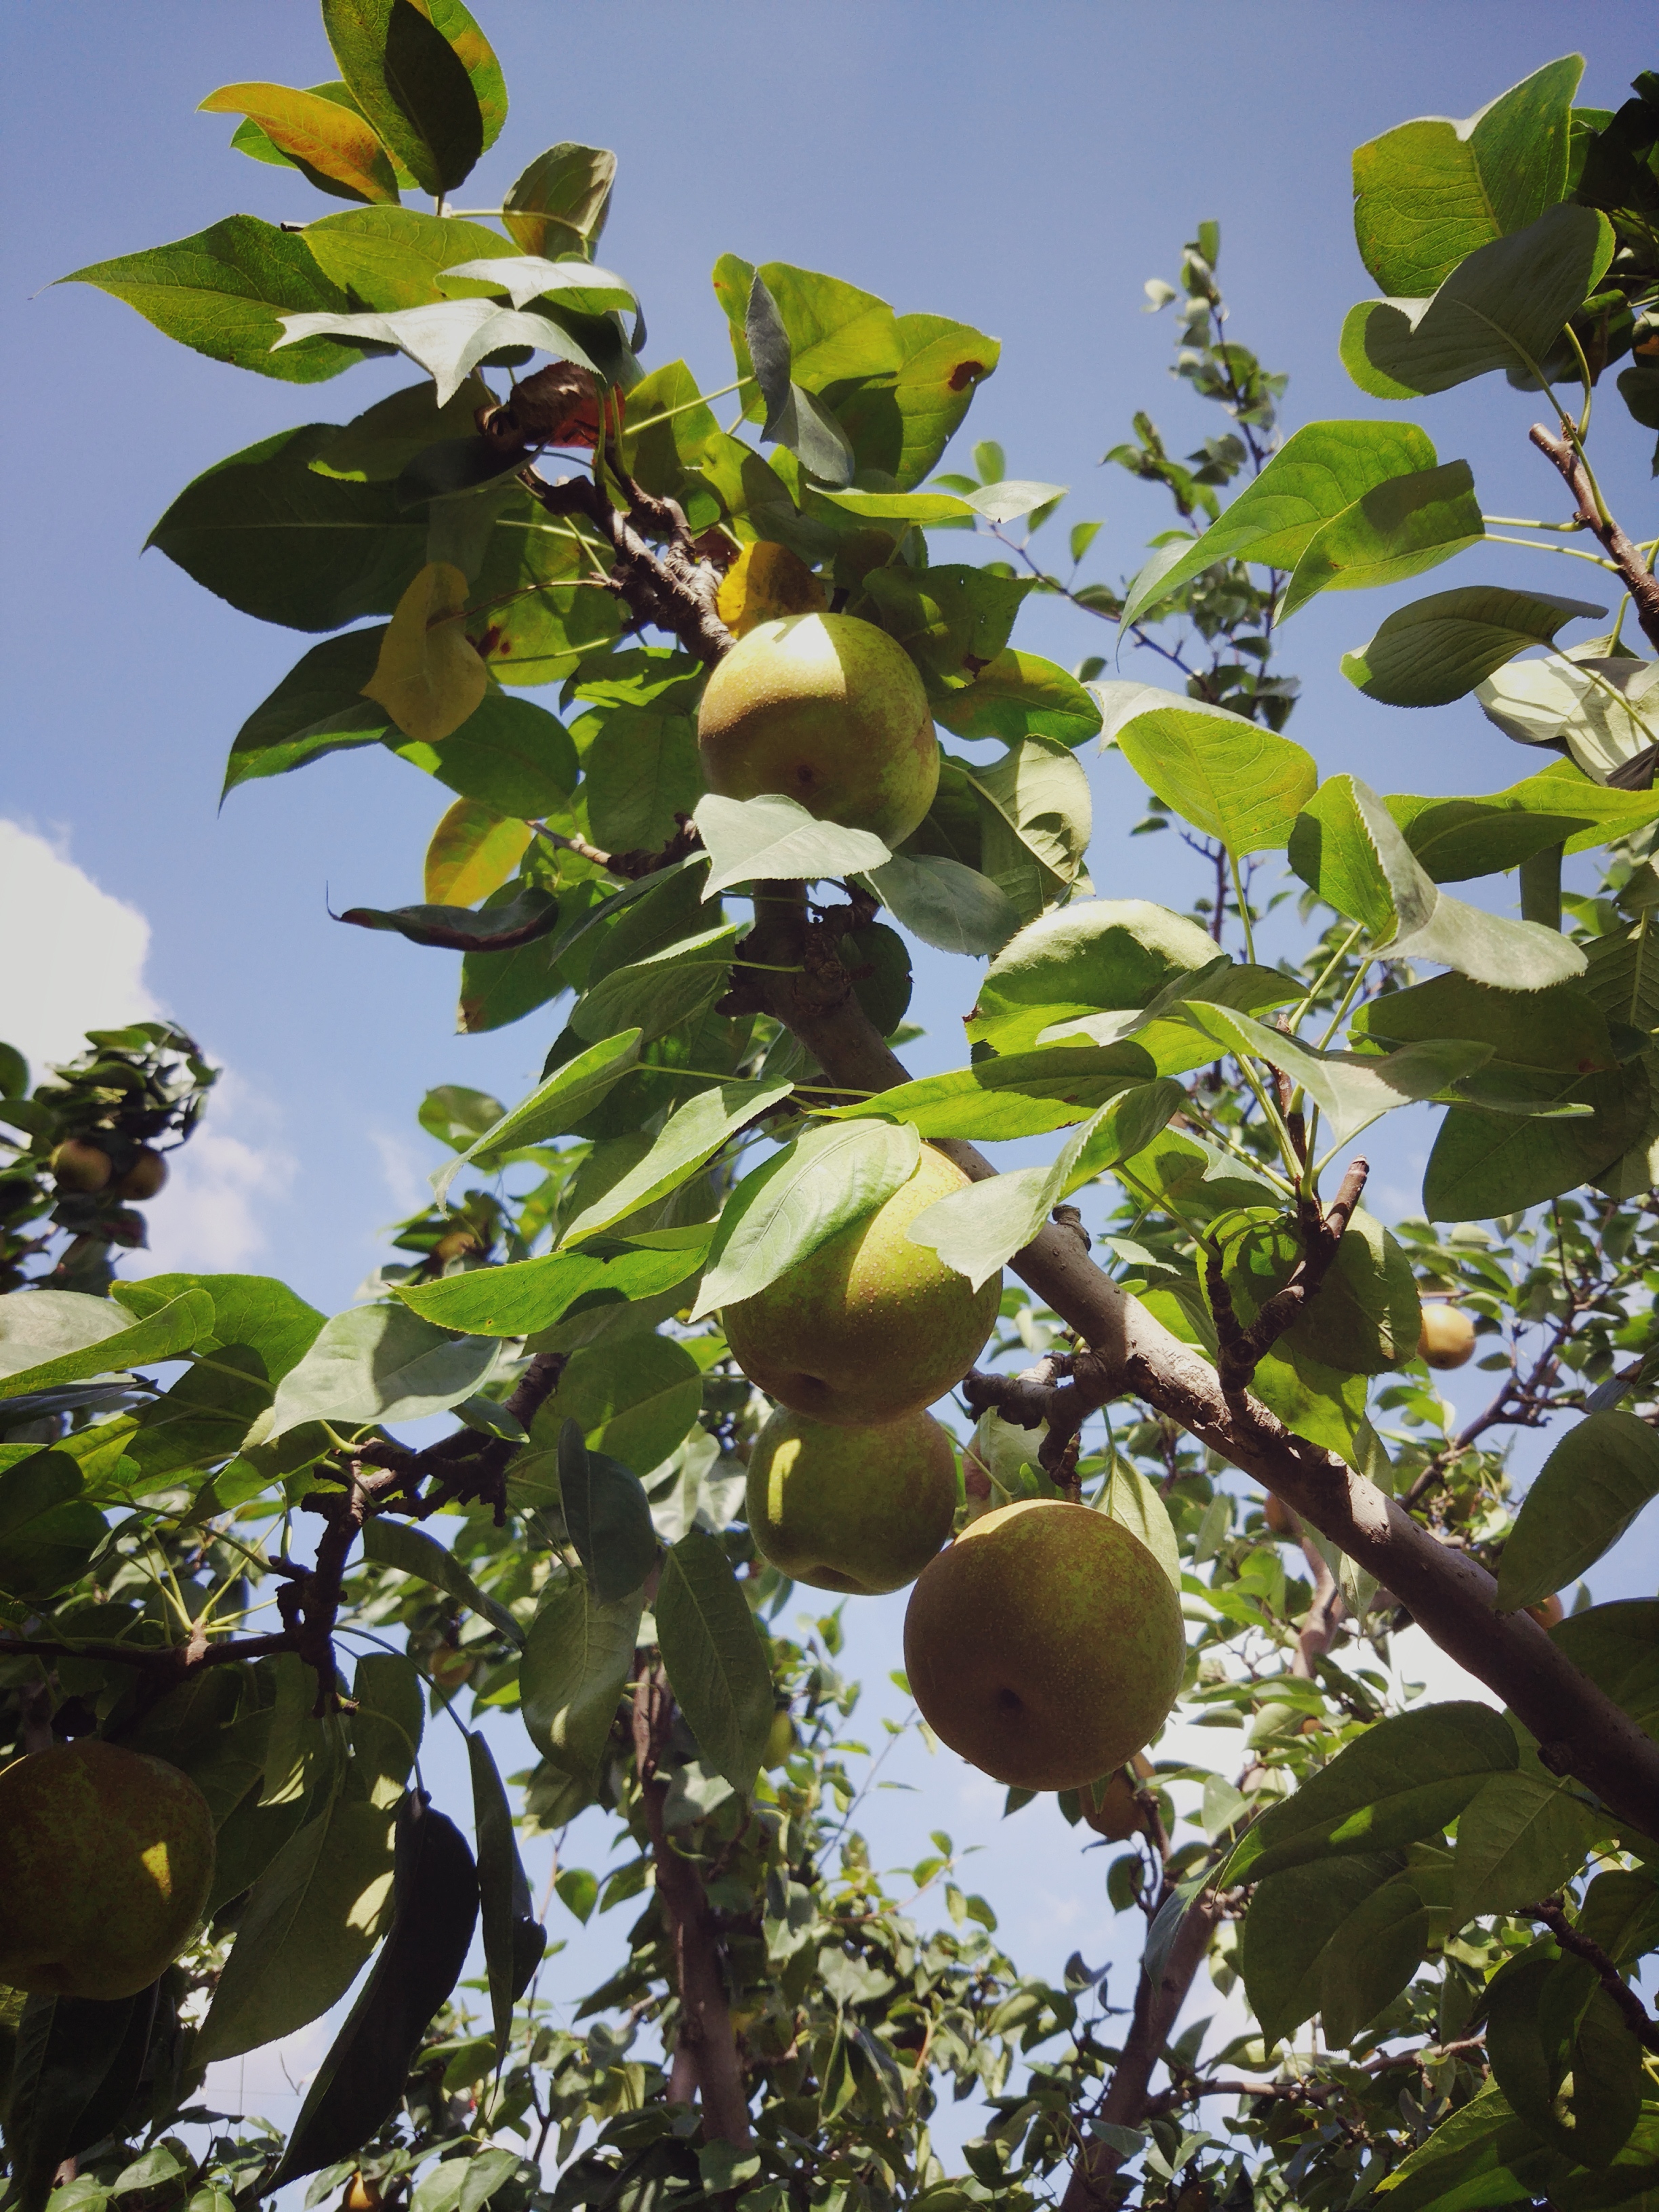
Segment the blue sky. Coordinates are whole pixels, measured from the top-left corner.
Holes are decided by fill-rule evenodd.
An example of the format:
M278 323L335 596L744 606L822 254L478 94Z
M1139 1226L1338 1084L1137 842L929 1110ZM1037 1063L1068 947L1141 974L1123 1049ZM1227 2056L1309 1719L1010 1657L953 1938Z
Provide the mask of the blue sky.
M0 814L58 850L103 900L13 834L9 952L52 979L47 994L0 979L0 1028L121 1019L149 1001L186 1023L234 1078L195 1176L155 1208L159 1248L276 1273L334 1310L380 1255L376 1227L416 1202L434 1152L412 1118L429 1085L468 1082L511 1100L532 1082L557 1017L475 1039L453 1036L454 957L338 928L326 909L418 897L421 853L449 794L380 750L347 753L216 805L224 756L240 723L311 641L235 614L142 544L177 489L220 457L298 421L343 420L408 375L406 364L372 364L325 386L290 387L191 356L90 288L41 289L79 264L183 236L235 210L299 222L327 210L301 179L231 154L228 121L190 112L214 86L250 77L307 84L333 73L312 0L36 3L5 12L0 120L8 149L3 270L8 524L0 552L9 714ZM1352 246L1347 160L1354 144L1416 113L1462 115L1575 45L1588 53L1583 100L1613 106L1650 53L1651 11L1632 2L1331 5L971 0L722 0L582 9L562 0L483 0L514 100L505 135L460 197L483 207L543 146L568 137L614 146L622 168L603 258L638 289L650 316L652 364L682 354L709 386L732 373L708 270L722 251L824 269L912 309L956 315L1002 337L1002 368L976 399L967 436L1001 440L1012 472L1073 485L1065 521L1104 517L1089 574L1125 574L1168 513L1151 490L1097 463L1144 406L1182 452L1224 424L1168 378L1170 320L1141 313L1143 280L1170 276L1199 219L1219 218L1233 335L1291 375L1285 422L1385 411L1350 387L1334 354L1341 313L1369 288ZM1319 599L1287 630L1283 665L1306 683L1291 731L1328 772L1351 768L1382 790L1494 789L1534 767L1468 703L1435 714L1401 714L1360 699L1335 668L1392 600ZM1559 514L1556 480L1524 441L1534 404L1491 378L1415 410L1445 459L1468 457L1489 511ZM1035 1808L997 1845L1015 1945L1052 1970L1099 1920L1076 1929L1075 1840ZM1097 889L1187 905L1200 884L1171 873L1174 839L1126 839L1141 806L1123 764L1092 759ZM929 1028L916 1066L952 1065L973 978L930 960L915 1012ZM1595 598L1582 567L1493 546L1464 560L1457 575ZM954 1763L921 1769L911 1856L927 1826L980 1821L986 1793ZM1600 440L1633 527L1650 509L1647 447L1609 393ZM1103 625L1039 605L1020 639L1068 664L1110 641ZM1381 1210L1413 1207L1427 1124L1390 1139ZM869 1612L868 1675L896 1662L896 1607Z

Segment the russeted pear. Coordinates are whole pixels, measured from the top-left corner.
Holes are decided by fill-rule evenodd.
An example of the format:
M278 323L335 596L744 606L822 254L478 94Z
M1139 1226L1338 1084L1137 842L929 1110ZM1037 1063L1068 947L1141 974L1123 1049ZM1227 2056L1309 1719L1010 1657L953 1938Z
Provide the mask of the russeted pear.
M1126 1526L1089 1507L1060 1499L1022 1500L980 1517L922 1571L909 1600L904 1632L905 1668L921 1716L947 1745L1000 1783L1038 1791L1079 1788L1120 1766L1158 1733L1173 1705L1182 1679L1186 1644L1178 1598L1162 1565Z
M811 1586L854 1595L895 1591L911 1582L950 1536L957 1500L955 1455L948 1433L926 1413L911 1413L879 1425L855 1428L826 1425L781 1407L772 1414L757 1438L748 1466L746 1518L757 1547L765 1559L792 1578Z
M718 663L705 688L697 722L704 774L713 793L743 800L769 793L789 796L820 818L870 831L894 848L917 829L933 802L939 772L939 750L925 690L915 665L899 644L875 625L844 614L789 616L756 625Z
M1138 1753L1131 1765L1115 1771L1108 1779L1097 1801L1087 1785L1080 1790L1082 1818L1095 1832L1109 1841L1124 1841L1132 1834L1148 1832L1150 1825L1147 1812L1139 1801L1136 1792L1153 1771L1152 1763Z
M1000 1299L1000 1273L975 1291L965 1277L946 1267L933 1249L909 1242L908 1227L927 1206L963 1187L968 1178L942 1152L924 1145L914 1174L883 1205L841 1230L768 1287L724 1309L721 1317L732 1352L748 1377L784 1407L835 1425L854 1427L889 1421L931 1404L959 1381L974 1362L996 1322Z
M19 1759L0 1773L0 1983L35 1994L113 2000L131 1995L152 1983L185 1946L206 1901L215 1863L215 1828L207 1801L185 1772L163 1761L89 1737Z
M1474 1353L1476 1333L1472 1317L1457 1306L1442 1302L1429 1302L1423 1304L1418 1352L1432 1369L1455 1369L1468 1363Z

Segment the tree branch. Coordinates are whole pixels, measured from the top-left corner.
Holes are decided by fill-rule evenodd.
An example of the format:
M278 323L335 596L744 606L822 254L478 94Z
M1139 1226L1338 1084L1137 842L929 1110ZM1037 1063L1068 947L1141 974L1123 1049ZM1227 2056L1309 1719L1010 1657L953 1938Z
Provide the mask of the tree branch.
M651 623L674 634L693 655L713 667L735 642L714 610L720 577L714 564L698 559L684 516L672 501L654 500L629 483L632 509L627 515L607 501L592 481L584 477L564 478L550 484L527 465L518 478L547 513L583 516L609 539L615 556L610 584L638 621ZM670 540L659 555L646 542L643 528L666 529Z
M1540 1921L1549 1928L1562 1948L1590 1965L1637 2039L1650 2051L1659 2052L1659 2026L1621 1976L1614 1962L1599 1945L1578 1931L1567 1919L1559 1898L1541 1901L1524 1909L1527 1916Z
M1206 1249L1206 1280L1217 1329L1219 1354L1218 1370L1223 1392L1229 1400L1248 1390L1260 1360L1295 1322L1323 1284L1368 1178L1370 1164L1362 1157L1350 1164L1334 1203L1325 1209L1314 1196L1299 1197L1297 1209L1302 1255L1287 1282L1265 1302L1248 1328L1238 1322L1224 1278L1220 1249L1212 1246Z
M1100 1271L1070 1232L1051 1223L1011 1261L1014 1273L1089 1346L1122 1391L1136 1395L1279 1496L1397 1597L1438 1646L1502 1698L1538 1741L1550 1770L1575 1776L1623 1820L1649 1835L1659 1835L1659 1746L1573 1665L1545 1631L1526 1613L1498 1614L1493 1578L1471 1558L1444 1547L1401 1505L1329 1451L1293 1433L1248 1391L1228 1398L1215 1369ZM815 1000L802 976L769 975L769 1010L787 1024L835 1084L878 1092L909 1079L849 992L831 1004ZM976 1181L996 1172L972 1145L943 1139L938 1146ZM787 949L792 941L787 932L771 940Z
M1635 608L1640 626L1651 644L1659 648L1659 584L1637 548L1613 518L1601 508L1583 456L1567 438L1553 435L1545 425L1534 423L1528 434L1530 441L1555 465L1576 502L1576 519L1595 537L1616 567Z
M672 2100L690 2102L694 2090L701 2092L705 2138L744 2147L750 2140L748 2100L720 1960L718 1932L696 1868L676 1849L666 1827L665 1808L670 1787L656 1772L672 1718L672 1702L662 1668L641 1656L633 1699L632 1729L635 1763L655 1868L657 1893L671 1942L681 2016L669 2082Z

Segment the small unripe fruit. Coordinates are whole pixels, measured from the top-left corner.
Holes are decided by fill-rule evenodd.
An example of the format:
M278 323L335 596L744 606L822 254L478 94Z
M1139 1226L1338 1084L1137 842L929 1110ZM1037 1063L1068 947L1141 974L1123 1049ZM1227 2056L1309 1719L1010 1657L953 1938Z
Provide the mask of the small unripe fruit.
M769 1734L763 1765L769 1770L775 1770L783 1765L798 1747L798 1733L789 1711L784 1708L775 1713Z
M1559 1594L1553 1594L1547 1598L1524 1609L1547 1630L1552 1629L1565 1618L1565 1607Z
M1127 1771L1120 1769L1109 1778L1098 1805L1092 1803L1089 1790L1083 1791L1083 1819L1094 1832L1110 1842L1123 1841L1134 1833L1146 1832L1148 1826L1147 1814L1137 1800L1134 1784Z
M112 1194L122 1200L143 1202L155 1196L167 1182L168 1173L167 1163L160 1153L147 1146L140 1148L133 1164L114 1186Z
M99 1192L109 1184L112 1164L107 1153L85 1139L70 1139L59 1145L52 1154L49 1164L60 1188L86 1194Z
M444 1265L480 1249L480 1240L473 1231L466 1227L448 1231L433 1248L431 1257L435 1263Z
M1471 1317L1458 1306L1443 1302L1425 1304L1423 1307L1419 1346L1419 1354L1431 1368L1444 1370L1455 1369L1468 1363L1474 1352L1475 1328Z

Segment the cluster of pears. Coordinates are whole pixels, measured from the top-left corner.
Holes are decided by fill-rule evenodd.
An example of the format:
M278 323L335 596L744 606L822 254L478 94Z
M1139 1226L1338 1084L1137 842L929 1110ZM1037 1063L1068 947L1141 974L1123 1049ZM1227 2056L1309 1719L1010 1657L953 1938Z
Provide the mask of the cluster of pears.
M1178 1600L1164 1568L1127 1527L1086 1506L1055 1498L1023 1500L981 1515L948 1546L958 1497L952 1441L924 1409L964 1375L988 1336L1000 1307L1000 1277L975 1289L904 1233L922 1208L963 1184L963 1173L939 1152L925 1145L912 1178L879 1207L837 1233L775 1285L723 1310L727 1342L744 1372L778 1402L750 1452L746 1515L759 1553L790 1577L837 1592L873 1595L914 1583L903 1635L909 1684L923 1717L945 1744L999 1780L1037 1790L1073 1788L1109 1774L1158 1734L1181 1686L1186 1649Z
M215 1864L215 1832L210 1808L194 1782L171 1764L90 1737L23 1756L0 1771L0 1984L33 1994L111 2001L133 1995L155 1980L188 1942L207 1901Z

